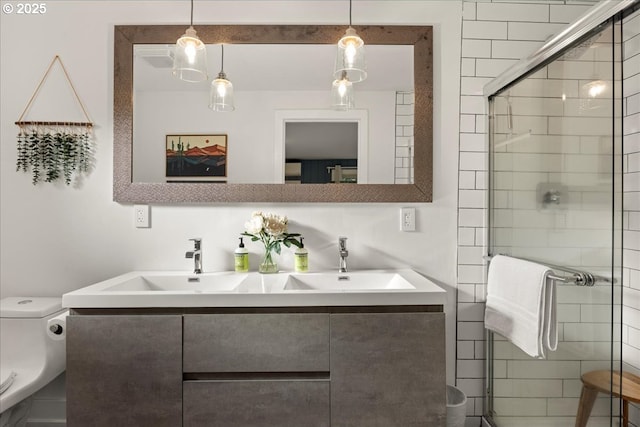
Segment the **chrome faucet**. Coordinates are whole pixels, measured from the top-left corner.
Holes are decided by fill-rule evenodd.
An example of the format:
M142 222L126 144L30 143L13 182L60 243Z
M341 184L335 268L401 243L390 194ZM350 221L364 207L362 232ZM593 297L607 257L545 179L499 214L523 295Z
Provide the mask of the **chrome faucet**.
M201 246L202 238L193 238L189 240L194 242L194 251L187 251L185 255L186 258L194 258L194 274L202 274L202 251Z
M346 245L347 237L339 237L339 251L340 259L339 268L339 272L344 273L342 272L347 272L347 263L348 251L346 247Z

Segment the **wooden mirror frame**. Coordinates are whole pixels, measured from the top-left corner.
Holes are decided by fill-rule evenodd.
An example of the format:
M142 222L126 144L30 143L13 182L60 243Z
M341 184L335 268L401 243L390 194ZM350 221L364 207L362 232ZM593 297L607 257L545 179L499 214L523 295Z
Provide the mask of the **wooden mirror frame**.
M154 183L132 182L133 124L133 48L135 44L173 44L184 33L185 25L127 25L114 27L114 151L113 200L122 203L173 203L270 202L304 203L309 202L432 202L433 125L433 35L431 26L359 26L355 28L368 45L414 45L414 89L415 93L414 134L414 184L236 184L214 183ZM207 44L335 44L345 32L345 26L309 25L197 25L198 36Z

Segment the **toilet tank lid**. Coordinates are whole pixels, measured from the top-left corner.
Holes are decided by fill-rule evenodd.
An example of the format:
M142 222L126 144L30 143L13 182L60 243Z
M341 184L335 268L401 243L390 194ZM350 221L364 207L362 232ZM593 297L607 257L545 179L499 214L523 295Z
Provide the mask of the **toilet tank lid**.
M61 301L61 297L8 297L0 300L0 317L5 318L42 318L62 309Z

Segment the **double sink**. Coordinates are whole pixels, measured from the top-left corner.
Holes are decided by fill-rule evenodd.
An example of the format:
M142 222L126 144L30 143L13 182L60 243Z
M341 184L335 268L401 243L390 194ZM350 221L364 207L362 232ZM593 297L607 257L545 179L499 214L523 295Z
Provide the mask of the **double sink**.
M63 295L63 306L71 308L189 307L331 306L339 305L396 305L445 304L445 291L417 272L409 269L393 270L363 270L345 273L330 271L299 274L286 272L273 274L241 273L227 271L198 274L164 271L136 271L124 274Z

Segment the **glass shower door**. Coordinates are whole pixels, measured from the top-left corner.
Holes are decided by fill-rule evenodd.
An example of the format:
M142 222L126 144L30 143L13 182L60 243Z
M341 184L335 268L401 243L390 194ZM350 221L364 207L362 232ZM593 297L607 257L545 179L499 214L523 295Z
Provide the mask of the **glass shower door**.
M621 186L620 139L616 119L621 118L619 72L615 64L620 54L619 25L609 24L536 71L489 98L490 170L489 255L503 254L592 273L607 279L589 287L557 283L559 348L544 360L533 359L498 334L489 334L488 413L496 426L574 426L582 386L581 375L590 371L620 369L620 326L619 289L613 284L620 271ZM601 392L592 411L589 426L611 426L611 414L618 414L619 403Z

